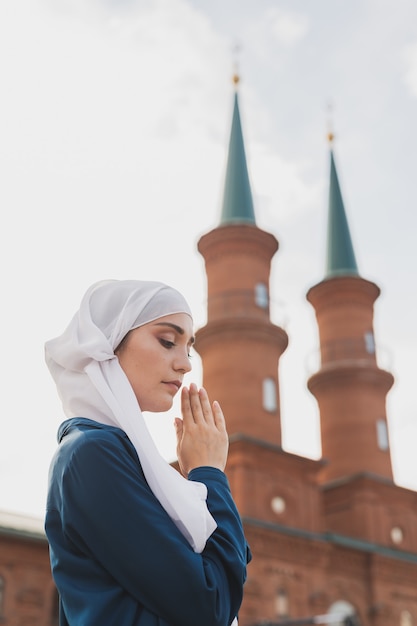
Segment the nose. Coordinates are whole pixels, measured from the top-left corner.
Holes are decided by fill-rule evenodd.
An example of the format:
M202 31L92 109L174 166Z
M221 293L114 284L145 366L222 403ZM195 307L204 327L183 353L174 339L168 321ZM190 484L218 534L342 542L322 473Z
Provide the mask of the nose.
M184 374L190 372L192 368L190 361L190 358L188 353L188 349L184 351L182 351L178 354L174 364L174 368L176 371L180 371L184 373Z

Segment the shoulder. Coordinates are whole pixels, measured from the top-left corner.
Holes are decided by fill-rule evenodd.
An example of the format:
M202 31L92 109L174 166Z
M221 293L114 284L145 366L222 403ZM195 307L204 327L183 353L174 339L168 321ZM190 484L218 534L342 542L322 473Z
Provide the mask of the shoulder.
M61 446L75 447L86 445L90 445L101 442L106 442L112 445L122 445L131 444L126 434L122 429L112 426L104 424L85 418L71 418L62 423L58 432L58 440Z
M83 418L73 418L63 423L59 430L59 436L60 444L54 459L54 467L59 467L65 472L72 468L82 467L97 471L103 470L107 466L113 466L129 465L137 472L140 467L140 463L135 449L124 431L118 428L102 424Z

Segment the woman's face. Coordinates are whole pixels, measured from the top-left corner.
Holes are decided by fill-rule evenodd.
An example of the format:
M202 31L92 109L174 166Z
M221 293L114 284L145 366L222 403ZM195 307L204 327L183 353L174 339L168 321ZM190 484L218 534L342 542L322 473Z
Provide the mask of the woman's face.
M182 385L184 374L191 370L189 352L194 340L191 317L183 312L162 317L129 332L115 352L118 357L119 362L132 387L140 407L143 411L162 412L171 408L174 397Z

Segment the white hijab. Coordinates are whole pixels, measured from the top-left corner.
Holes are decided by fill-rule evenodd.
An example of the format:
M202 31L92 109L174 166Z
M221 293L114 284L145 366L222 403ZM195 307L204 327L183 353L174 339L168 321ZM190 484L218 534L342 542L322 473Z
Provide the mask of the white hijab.
M131 386L120 365L114 351L129 331L164 316L177 313L191 314L189 307L182 295L174 289L159 282L105 280L92 285L85 294L78 311L63 334L45 344L46 361L57 387L66 417L82 417L121 428L127 435L137 451L149 487L178 528L196 552L202 552L206 542L217 526L206 505L207 489L204 484L186 480L161 457L151 437Z

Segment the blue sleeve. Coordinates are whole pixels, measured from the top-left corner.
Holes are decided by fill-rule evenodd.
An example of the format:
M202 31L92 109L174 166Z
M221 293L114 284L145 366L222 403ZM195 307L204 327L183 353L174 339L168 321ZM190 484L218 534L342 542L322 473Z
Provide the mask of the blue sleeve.
M92 441L87 438L74 450L62 476L61 517L64 532L75 548L94 558L119 585L148 610L174 626L229 626L241 604L248 557L248 550L239 516L232 498L225 473L213 468L197 468L190 473L189 479L206 483L208 490L208 508L219 525L208 541L202 554L196 554L168 516L148 487L137 459L113 436L102 433Z

